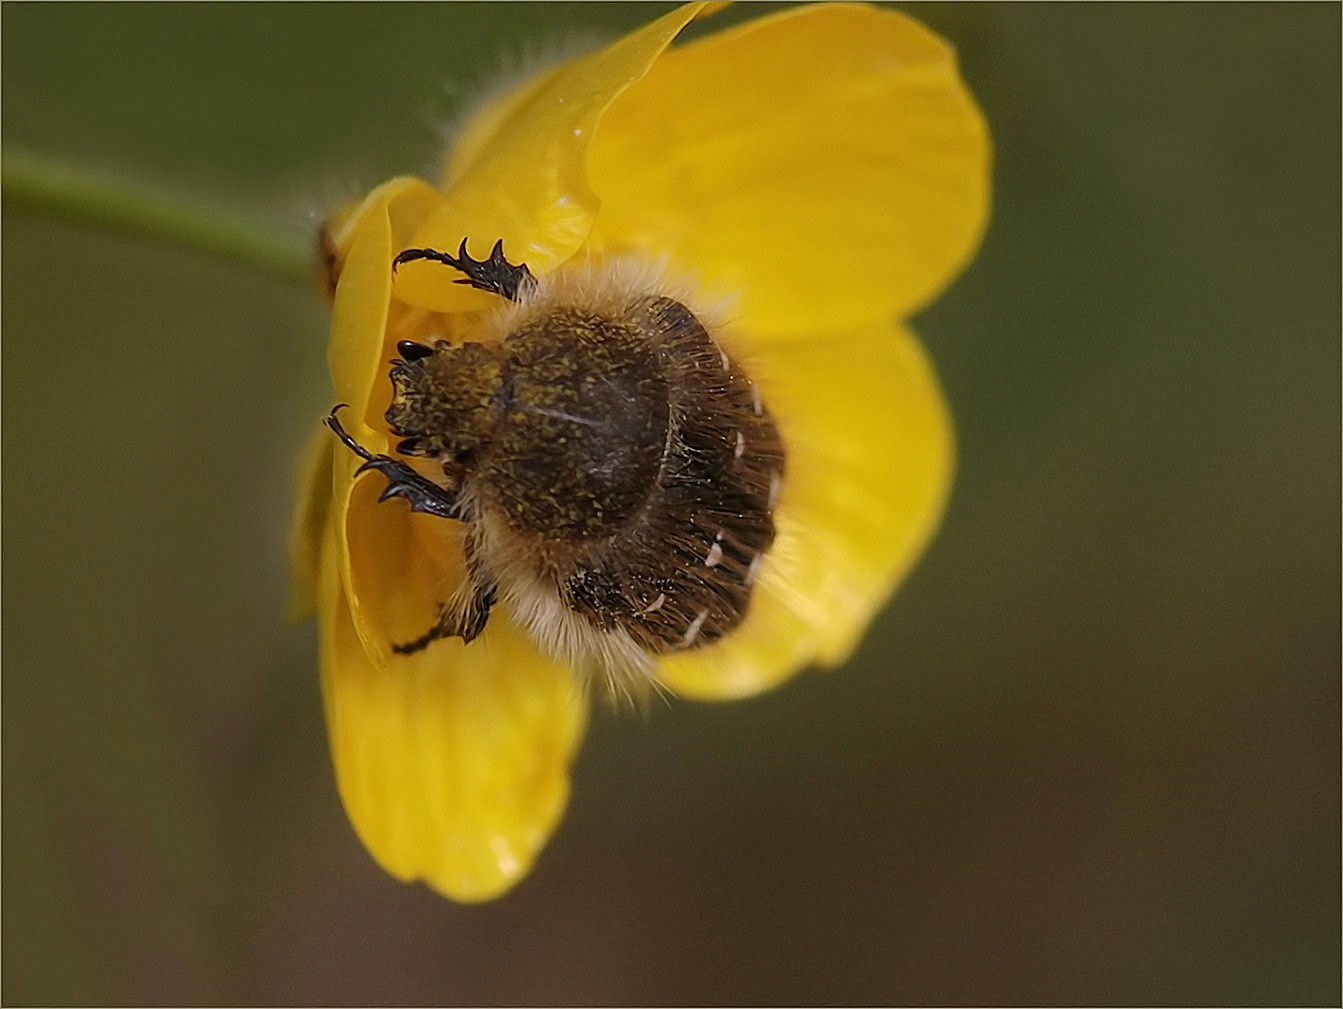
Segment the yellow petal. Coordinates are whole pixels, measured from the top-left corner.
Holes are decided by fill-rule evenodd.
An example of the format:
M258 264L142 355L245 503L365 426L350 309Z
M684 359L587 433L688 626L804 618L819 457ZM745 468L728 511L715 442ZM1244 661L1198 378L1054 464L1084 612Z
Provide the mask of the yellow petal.
M353 415L368 423L370 394L376 382L385 379L387 364L384 349L392 281L393 249L407 246L410 234L439 202L439 194L424 182L413 178L397 178L374 190L355 213L344 219L336 243L342 263L333 305L329 363L337 399L350 405Z
M289 564L289 587L288 620L298 621L312 614L316 605L321 550L324 544L331 503L333 439L324 427L313 437L304 458L298 483L298 491L287 539L287 549Z
M404 881L422 880L443 895L461 901L485 900L503 893L527 873L561 816L569 794L569 769L584 731L587 706L568 671L541 657L501 613L493 618L484 635L466 647L458 640L438 642L425 651L380 666L369 659L353 626L331 557L323 577L322 676L330 739L339 791L359 838L388 873Z
M526 262L534 273L543 274L570 257L586 239L598 202L587 180L586 157L598 119L617 96L646 73L677 33L703 9L704 3L691 3L680 7L592 55L570 62L487 106L466 129L450 164L444 200L416 235L412 245L456 253L461 239L470 238L469 253L482 259L496 240L503 239L505 252L512 262ZM397 273L396 296L410 305L438 312L478 310L489 305L489 295L452 283L457 275L437 263L408 263Z
M662 663L664 679L676 691L706 700L739 697L770 688L812 660L833 666L846 660L869 622L921 554L942 515L952 476L954 441L949 415L933 369L916 337L909 330L877 327L862 331L773 345L759 351L752 368L788 447L786 476L776 513L778 539L763 568L748 616L738 631L713 646L667 658Z
M395 663L391 645L417 639L435 623L440 604L447 601L461 584L464 577L463 524L412 511L404 500L377 500L388 484L384 476L371 472L356 478L345 497L345 507L336 509L344 591L364 647L378 664ZM350 473L361 461L347 453Z
M589 154L590 184L603 202L589 239L595 250L661 252L725 293L739 292L741 313L769 334L799 334L905 316L933 298L965 264L980 240L987 216L989 141L983 118L958 75L953 52L943 40L903 14L858 6L831 4L790 9L672 50L607 110Z

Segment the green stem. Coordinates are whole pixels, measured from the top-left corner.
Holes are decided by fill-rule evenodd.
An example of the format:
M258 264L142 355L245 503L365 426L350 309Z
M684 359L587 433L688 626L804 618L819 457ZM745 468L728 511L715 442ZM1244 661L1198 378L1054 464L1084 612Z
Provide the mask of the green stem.
M183 200L142 185L32 154L5 149L0 166L0 188L6 212L17 210L64 218L84 225L104 227L145 238L182 245L238 263L285 280L311 283L315 274L314 240L298 231Z

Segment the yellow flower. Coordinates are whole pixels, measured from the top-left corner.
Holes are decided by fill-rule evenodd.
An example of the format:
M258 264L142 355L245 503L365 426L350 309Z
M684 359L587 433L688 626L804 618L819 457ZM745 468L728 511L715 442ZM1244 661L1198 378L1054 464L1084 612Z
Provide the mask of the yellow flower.
M482 108L464 128L438 187L410 177L389 181L327 224L336 278L329 366L350 437L373 454L396 452L385 414L393 392L387 373L400 341L477 340L501 302L440 262L391 262L407 248L456 251L464 237L477 257L501 240L506 257L542 279L617 256L659 260L673 276L693 279L706 296L732 298L726 347L748 367L785 445L787 473L774 512L776 537L758 574L743 623L715 642L654 657L657 678L676 693L704 699L739 698L773 687L810 663L840 664L928 542L941 516L952 472L952 431L935 375L913 333L900 322L935 296L974 253L987 217L989 143L983 119L961 81L949 46L906 15L842 4L793 8L676 48L669 43L705 6L691 3L598 52L525 82ZM585 727L589 699L580 675L535 644L504 597L475 641L447 638L409 655L391 651L435 625L440 605L465 578L464 523L413 511L400 501L378 501L388 483L323 429L310 459L291 541L297 610L318 612L324 700L339 791L359 836L386 871L466 902L496 897L526 874L568 801L569 769ZM434 460L414 460L424 477L444 478Z

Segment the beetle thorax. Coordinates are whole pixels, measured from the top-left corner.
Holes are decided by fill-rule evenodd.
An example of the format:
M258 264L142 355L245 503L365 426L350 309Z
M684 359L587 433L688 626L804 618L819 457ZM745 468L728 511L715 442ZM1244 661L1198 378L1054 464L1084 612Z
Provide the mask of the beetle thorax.
M589 540L610 536L637 517L656 485L668 438L669 388L656 347L635 322L586 310L563 308L526 321L497 344L438 345L431 357L404 366L392 373L397 395L387 417L397 432L412 436L441 456L450 479L471 490L473 498L505 519L514 529L550 540Z

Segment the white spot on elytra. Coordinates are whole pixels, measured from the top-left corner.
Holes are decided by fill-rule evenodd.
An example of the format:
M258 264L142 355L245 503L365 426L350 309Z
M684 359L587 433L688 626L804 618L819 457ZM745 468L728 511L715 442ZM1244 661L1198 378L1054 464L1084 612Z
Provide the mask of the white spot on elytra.
M694 620L689 626L683 636L681 643L682 647L689 647L694 641L699 634L708 616L708 610L705 609L700 611Z
M746 443L744 436L741 431L736 431L736 443L734 451L734 459L737 460L741 459L744 453Z
M731 363L729 358L725 351L720 348L720 355L721 365L724 371L731 371Z
M747 586L752 586L757 576L762 560L762 554L757 552L754 556L748 568L745 576L742 583Z
M709 550L704 562L705 567L712 568L718 565L722 559L723 555L723 550L719 541L722 537L720 532Z
M753 383L751 388L752 394L752 400L753 410L756 415L763 415L763 404L759 390Z
M659 593L655 600L641 612L648 614L658 611L665 604L667 596L663 593Z
M767 505L770 509L773 509L777 501L780 492L782 480L778 471L773 471L770 475L770 486Z

